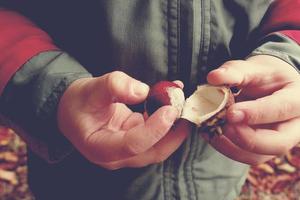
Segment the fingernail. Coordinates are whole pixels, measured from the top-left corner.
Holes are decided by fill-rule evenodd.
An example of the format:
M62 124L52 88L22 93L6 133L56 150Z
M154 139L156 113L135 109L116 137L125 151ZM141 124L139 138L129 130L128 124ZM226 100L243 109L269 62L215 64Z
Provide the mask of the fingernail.
M135 96L140 96L138 97L142 96L147 95L147 94L149 90L149 86L146 84L141 82L136 84L135 83L133 90L133 92Z
M231 110L233 111L229 111L227 115L228 121L232 123L238 123L243 121L245 117L245 116L244 112L243 112L239 110Z
M173 108L168 109L164 114L164 117L168 122L173 123L177 117L178 113L177 109Z

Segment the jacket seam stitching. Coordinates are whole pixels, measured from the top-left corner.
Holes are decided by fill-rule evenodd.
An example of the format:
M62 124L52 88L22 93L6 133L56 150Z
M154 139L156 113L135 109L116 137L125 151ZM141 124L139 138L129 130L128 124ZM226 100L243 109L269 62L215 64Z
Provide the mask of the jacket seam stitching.
M180 69L178 68L180 68L181 50L181 43L180 39L181 24L180 26L181 20L180 21L181 17L181 2L180 0L176 0L177 2L177 52L178 50L177 54L177 58L176 63L177 61L177 68L176 66L177 73L178 73Z

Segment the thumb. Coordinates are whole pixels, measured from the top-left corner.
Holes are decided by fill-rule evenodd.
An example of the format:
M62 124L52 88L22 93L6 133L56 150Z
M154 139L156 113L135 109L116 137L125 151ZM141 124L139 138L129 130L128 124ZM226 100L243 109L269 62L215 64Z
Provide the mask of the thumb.
M234 60L236 61L230 61L226 62L217 69L210 72L207 77L208 82L214 85L221 85L240 86L244 86L248 85L251 81L254 76L256 80L260 77L256 76L260 73L260 71L256 69L256 67L250 64L246 61L238 60Z
M278 83L280 84L284 84L285 77L295 78L298 73L295 73L295 69L289 65L289 64L282 60L273 56L263 55L259 55L248 58L247 60L237 60L227 61L217 69L210 72L207 76L208 82L214 85L222 85L239 86L243 87L251 85L257 86L257 85Z
M144 101L148 94L149 90L149 86L133 78L122 72L118 71L113 72L109 73L91 80L90 85L88 88L89 94L89 100L93 103L99 104L103 105L112 103L117 102L128 104L135 104Z

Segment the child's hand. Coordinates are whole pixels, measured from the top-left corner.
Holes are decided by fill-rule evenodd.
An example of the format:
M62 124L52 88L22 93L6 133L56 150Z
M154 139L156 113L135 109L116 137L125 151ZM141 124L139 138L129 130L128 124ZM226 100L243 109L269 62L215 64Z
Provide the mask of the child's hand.
M227 115L228 125L224 127L224 136L218 137L214 137L210 142L217 150L231 158L238 161L250 164L257 164L266 161L274 156L284 154L300 141L300 77L297 71L289 64L275 57L264 55L252 57L245 61L231 61L226 63L219 68L213 71L208 74L208 82L217 85L225 84L237 86L242 89L241 93L238 98L238 103L232 105L229 109Z
M170 106L164 106L158 110L145 121L141 113L132 112L125 104L135 104L143 102L147 96L149 89L147 85L136 80L121 72L113 72L97 78L90 78L80 79L72 83L66 91L60 101L58 112L58 122L60 130L87 159L107 169L116 169L126 167L141 167L153 163L161 162L170 156L180 145L188 134L190 125L181 122L172 127L177 115L177 110Z

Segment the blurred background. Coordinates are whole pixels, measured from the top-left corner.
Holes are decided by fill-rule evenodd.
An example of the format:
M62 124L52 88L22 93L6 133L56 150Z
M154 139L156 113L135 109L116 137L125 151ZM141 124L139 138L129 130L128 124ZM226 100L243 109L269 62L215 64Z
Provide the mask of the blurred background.
M268 162L251 168L246 182L243 187L242 192L237 200L300 200L300 145L295 147L285 155L275 158ZM8 128L0 126L0 200L34 200L27 183L26 149L26 145L14 132L14 131Z

